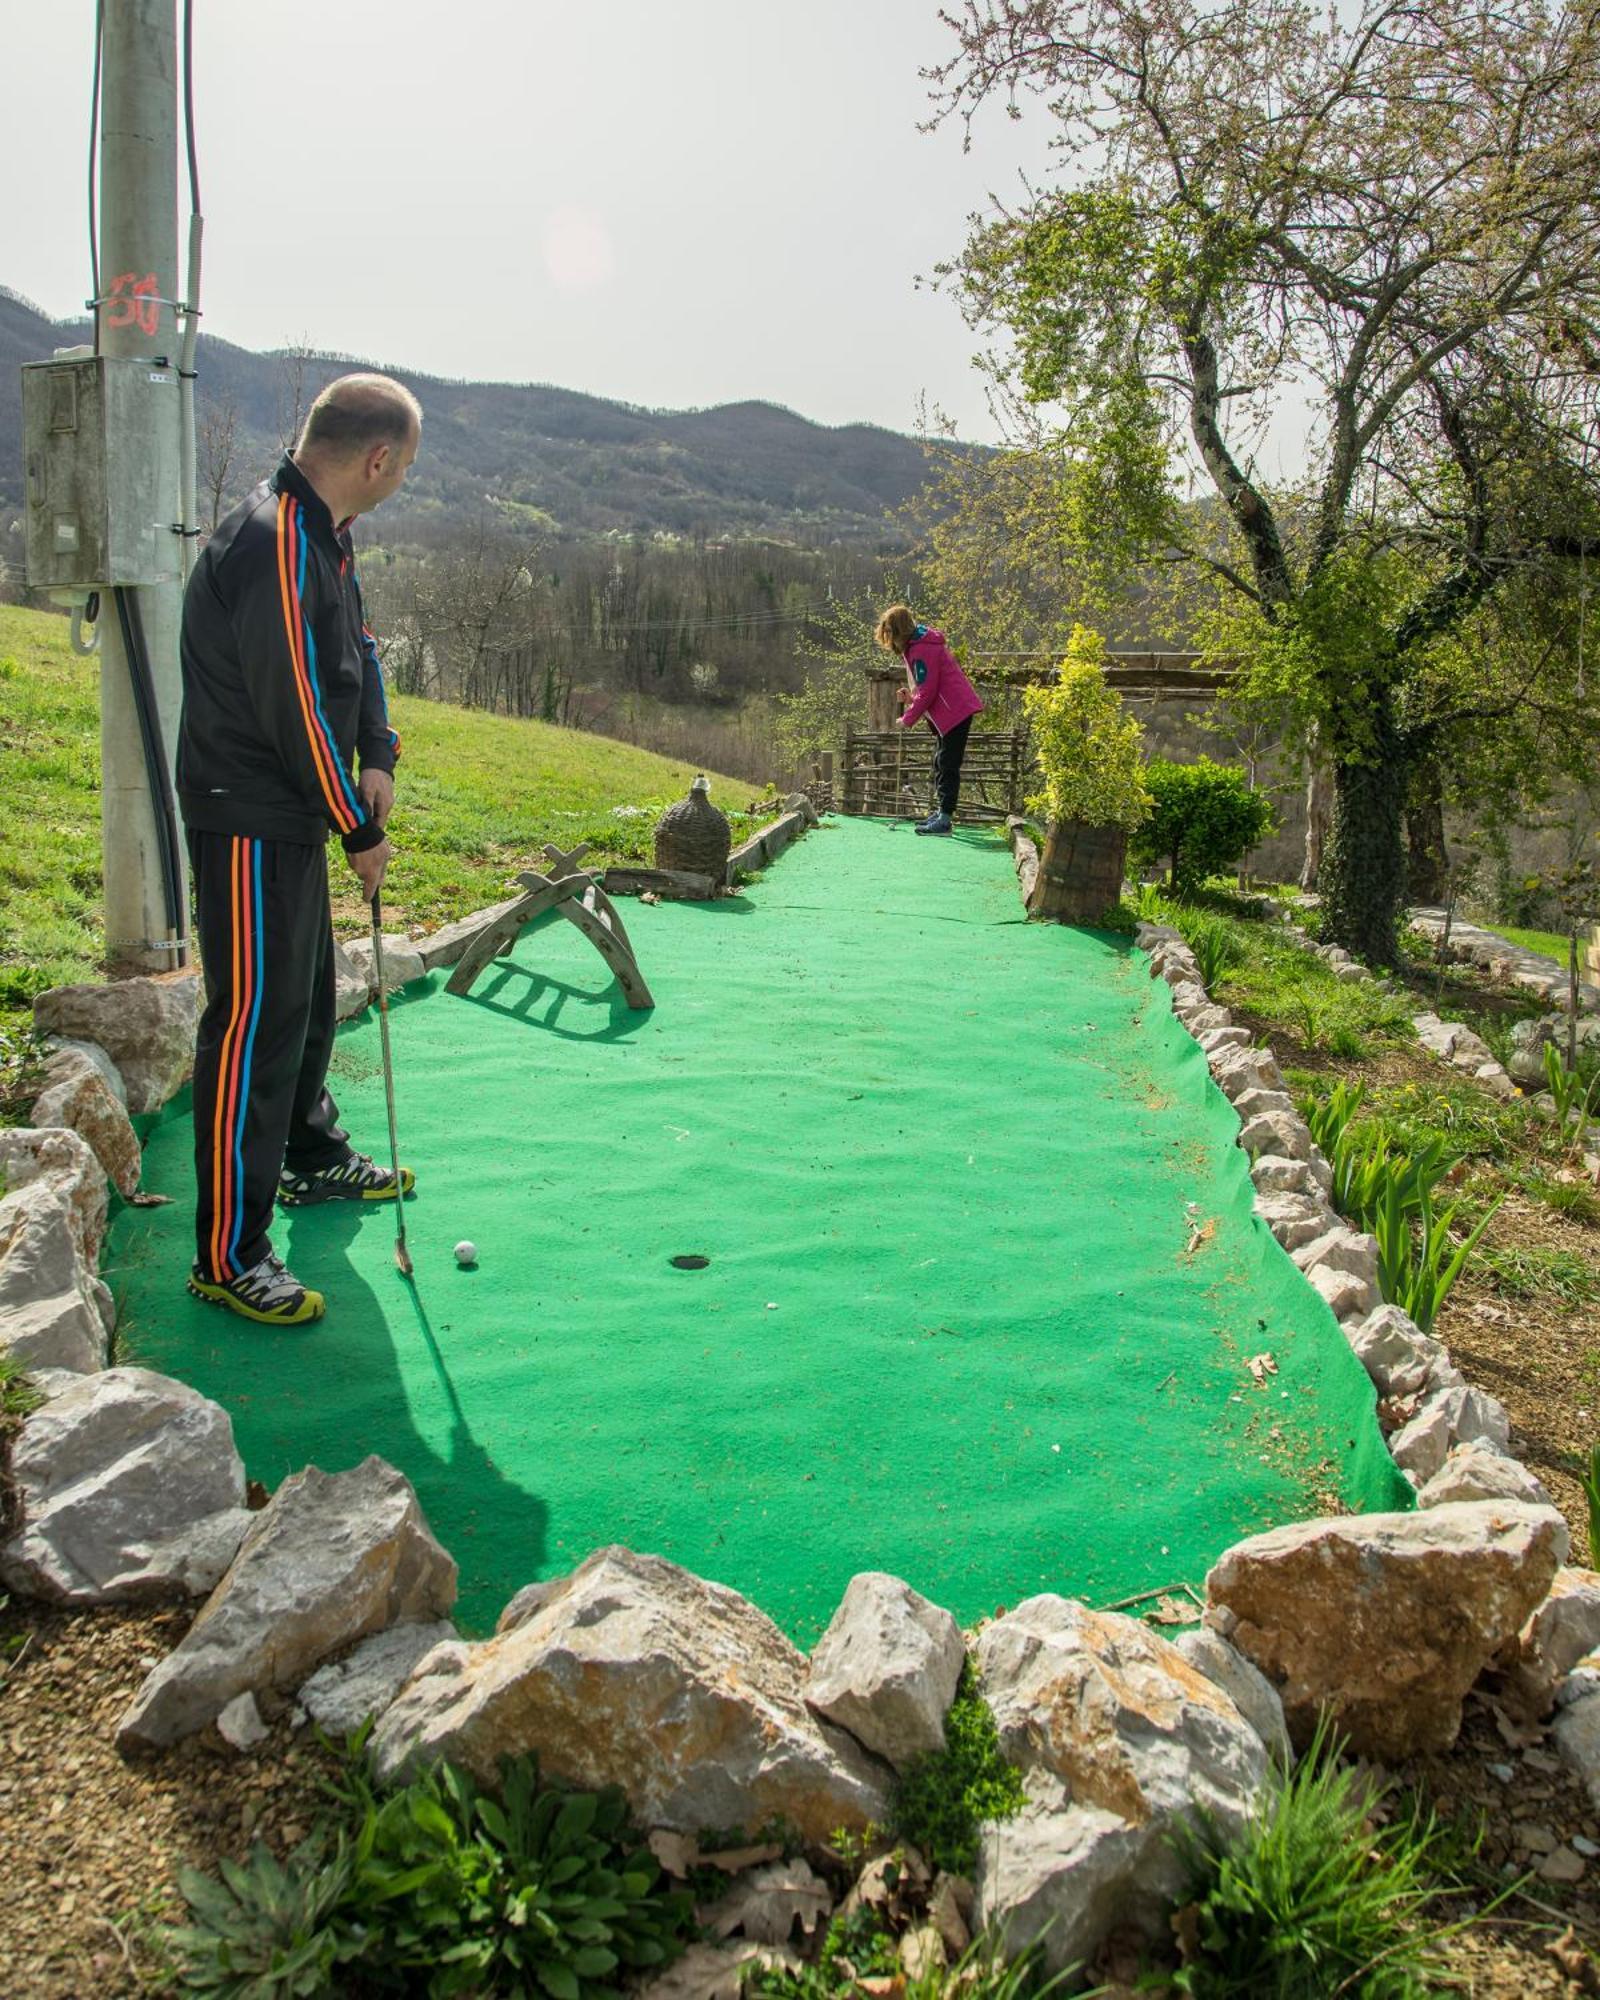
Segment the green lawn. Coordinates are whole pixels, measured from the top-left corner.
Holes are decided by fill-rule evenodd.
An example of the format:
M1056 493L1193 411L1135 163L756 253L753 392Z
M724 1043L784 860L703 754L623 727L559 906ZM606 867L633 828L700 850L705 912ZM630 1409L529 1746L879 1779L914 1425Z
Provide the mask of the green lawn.
M653 813L616 815L615 807L658 808L685 794L694 767L600 737L535 722L502 718L417 699L396 698L391 706L404 745L392 833L398 855L385 890L386 918L413 929L430 928L498 898L515 871L534 862L546 840L568 847L587 839L602 859L649 859ZM0 605L0 1011L0 1030L25 1020L34 994L51 985L95 975L101 961L98 662L71 654L64 617ZM336 918L342 928L360 929L363 915L352 877L335 855ZM749 782L711 773L713 796L725 810L750 804Z
M1528 929L1494 924L1483 926L1518 947L1554 958L1564 969L1568 961L1569 943L1565 936L1544 930ZM1580 961L1582 953L1582 945L1580 940Z

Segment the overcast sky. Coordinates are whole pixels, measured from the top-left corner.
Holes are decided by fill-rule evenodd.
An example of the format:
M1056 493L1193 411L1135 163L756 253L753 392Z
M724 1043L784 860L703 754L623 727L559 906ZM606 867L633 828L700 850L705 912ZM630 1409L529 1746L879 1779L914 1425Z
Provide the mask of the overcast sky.
M930 0L267 0L196 0L197 119L206 225L205 328L258 350L297 341L448 376L549 382L642 404L678 408L761 397L831 425L860 419L910 431L922 396L948 410L966 437L992 438L969 334L953 301L915 284L962 245L968 214L1048 169L1046 120L1035 110L1019 126L994 113L964 156L959 128L919 133L929 102L919 72L953 45ZM93 0L0 0L0 47L10 159L28 171L7 201L0 280L59 317L78 311L89 290L84 183L92 50Z

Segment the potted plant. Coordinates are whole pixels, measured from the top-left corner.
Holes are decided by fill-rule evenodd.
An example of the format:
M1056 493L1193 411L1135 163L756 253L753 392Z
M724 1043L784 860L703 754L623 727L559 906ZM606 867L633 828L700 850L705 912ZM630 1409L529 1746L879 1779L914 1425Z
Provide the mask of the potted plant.
M1026 688L1022 698L1044 787L1025 802L1047 825L1040 868L1028 904L1029 915L1082 924L1099 924L1121 898L1128 836L1150 814L1151 801L1142 779L1143 727L1123 712L1119 698L1104 680L1105 644L1101 635L1075 624L1055 682Z

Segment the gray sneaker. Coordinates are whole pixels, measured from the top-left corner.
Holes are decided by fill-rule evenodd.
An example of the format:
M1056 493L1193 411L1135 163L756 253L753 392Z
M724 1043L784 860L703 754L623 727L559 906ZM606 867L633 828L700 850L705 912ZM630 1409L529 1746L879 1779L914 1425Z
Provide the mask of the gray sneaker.
M951 818L942 812L936 812L926 821L916 826L915 832L920 835L950 836L953 830Z

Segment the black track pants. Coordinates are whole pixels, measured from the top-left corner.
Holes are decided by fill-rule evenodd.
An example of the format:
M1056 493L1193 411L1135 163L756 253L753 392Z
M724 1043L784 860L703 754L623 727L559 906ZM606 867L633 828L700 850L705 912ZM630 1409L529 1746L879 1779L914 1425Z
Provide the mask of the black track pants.
M937 741L933 765L933 782L938 810L953 818L958 800L961 770L972 720L969 716L941 735L935 730Z
M345 1156L345 1137L324 1083L335 1030L335 976L325 847L189 830L188 840L207 999L198 1030L193 1096L197 1182L197 1262L208 1277L225 1280L248 1270L266 1252L276 1184L284 1161L300 1172L330 1165Z

